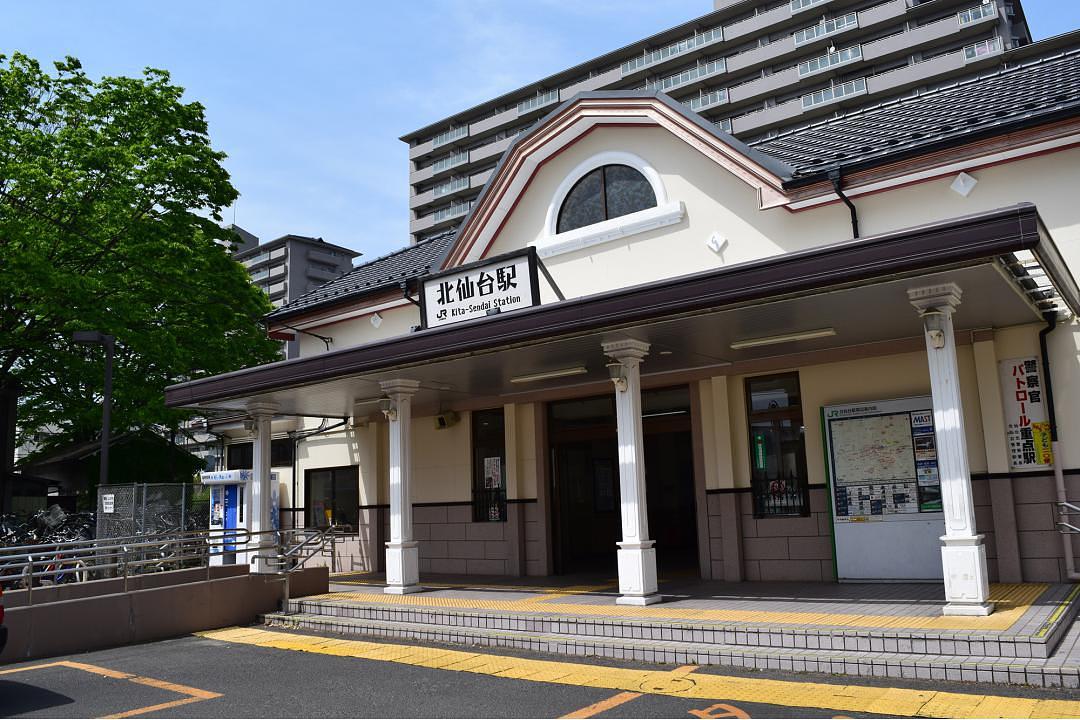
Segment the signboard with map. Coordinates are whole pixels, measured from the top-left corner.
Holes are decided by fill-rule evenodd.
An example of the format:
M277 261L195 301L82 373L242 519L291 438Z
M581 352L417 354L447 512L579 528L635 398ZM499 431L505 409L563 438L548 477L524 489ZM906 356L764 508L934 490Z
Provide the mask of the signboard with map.
M822 411L836 543L838 576L843 579L935 579L941 577L939 541L943 528L940 482L938 470L932 406L929 396L894 400L866 402L825 407ZM867 551L878 547L881 553L872 560Z

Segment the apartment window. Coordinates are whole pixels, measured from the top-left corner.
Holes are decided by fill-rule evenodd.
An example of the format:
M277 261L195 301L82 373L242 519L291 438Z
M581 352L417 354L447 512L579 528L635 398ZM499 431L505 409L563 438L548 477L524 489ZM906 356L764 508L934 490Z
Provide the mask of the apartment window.
M473 486L473 522L504 522L507 518L506 506L505 423L503 409L489 410L472 412Z
M790 0L790 12L794 14L798 12L823 3L829 0Z
M332 525L356 527L358 523L359 503L358 469L355 465L342 467L314 469L305 471L305 506L307 510L307 526L312 527L327 527Z
M253 442L245 442L228 445L226 449L226 468L230 470L237 469L253 469ZM291 466L293 459L293 441L288 438L271 440L271 467L284 467Z
M753 506L755 517L804 516L809 514L809 504L803 418L798 373L785 374L750 378L746 380L746 390Z
M556 233L562 233L656 206L657 202L652 186L639 171L626 165L613 164L597 168L581 178L568 193L559 211Z

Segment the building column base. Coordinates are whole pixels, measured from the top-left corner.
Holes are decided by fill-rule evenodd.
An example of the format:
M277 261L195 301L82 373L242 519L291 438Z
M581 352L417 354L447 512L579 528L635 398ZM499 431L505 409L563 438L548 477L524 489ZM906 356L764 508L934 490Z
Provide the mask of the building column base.
M946 604L943 609L944 615L985 616L993 612L994 605L989 602L989 587L985 547L982 543L984 535L972 536L943 536L942 558Z
M656 553L652 540L642 542L619 542L617 554L620 595L616 600L616 604L643 606L661 602L663 598L658 592L656 565Z
M406 594L423 590L419 583L418 560L418 544L416 541L386 542L386 586L383 591L388 594Z

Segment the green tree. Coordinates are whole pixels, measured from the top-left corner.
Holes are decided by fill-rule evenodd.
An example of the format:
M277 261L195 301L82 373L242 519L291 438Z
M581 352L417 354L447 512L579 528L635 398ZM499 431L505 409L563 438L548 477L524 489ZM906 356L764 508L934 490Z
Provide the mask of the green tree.
M74 345L69 338L76 329L98 330L116 336L113 425L117 432L154 425L173 427L185 414L164 408L163 387L184 379L225 372L272 360L278 351L259 322L271 306L229 252L236 235L221 226L220 211L238 197L222 164L224 154L212 148L202 105L182 100L183 89L172 84L168 72L148 68L140 78L106 77L94 82L70 56L50 73L27 55L0 56L0 386L22 385L18 427L23 436L49 425L60 430L50 444L94 438L101 427L102 348Z

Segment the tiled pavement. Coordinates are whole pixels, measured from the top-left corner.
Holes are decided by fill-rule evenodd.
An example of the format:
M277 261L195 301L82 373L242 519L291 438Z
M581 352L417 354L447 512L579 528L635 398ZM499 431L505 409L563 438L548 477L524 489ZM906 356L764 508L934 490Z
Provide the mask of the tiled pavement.
M538 652L665 663L731 666L895 678L965 680L1045 686L1080 687L1080 625L1071 627L1080 604L1080 585L1002 585L991 588L999 610L988 618L942 617L941 587L933 584L677 583L662 584L665 603L644 608L616 606L614 586L578 580L560 584L554 580L526 587L506 581L471 578L425 578L428 592L404 596L383 595L379 577L333 577L333 593L291 602L291 614L267 614L265 622L275 626L334 633L531 650Z

